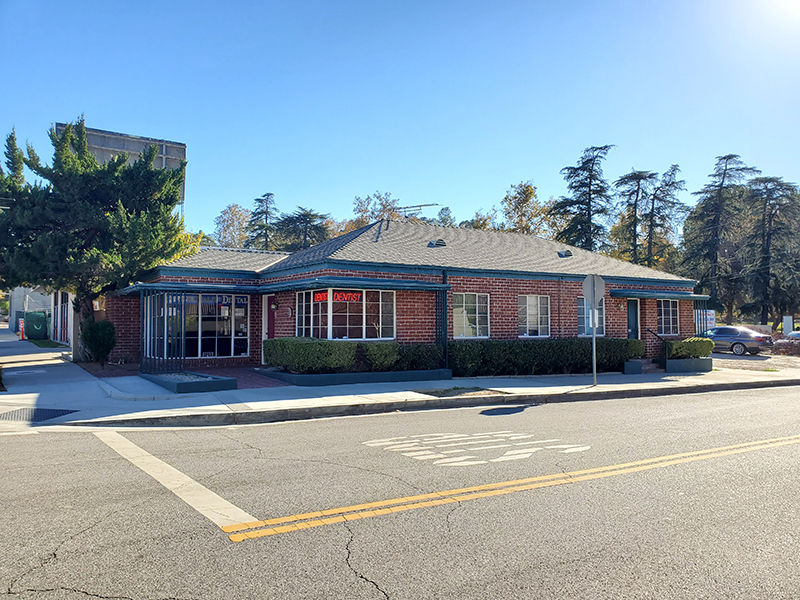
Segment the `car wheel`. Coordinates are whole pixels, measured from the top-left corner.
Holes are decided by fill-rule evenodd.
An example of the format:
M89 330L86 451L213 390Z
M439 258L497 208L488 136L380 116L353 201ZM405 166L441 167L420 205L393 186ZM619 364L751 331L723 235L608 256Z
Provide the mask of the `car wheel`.
M746 351L746 347L743 344L739 343L734 343L731 348L732 351L735 355L739 356L744 355Z

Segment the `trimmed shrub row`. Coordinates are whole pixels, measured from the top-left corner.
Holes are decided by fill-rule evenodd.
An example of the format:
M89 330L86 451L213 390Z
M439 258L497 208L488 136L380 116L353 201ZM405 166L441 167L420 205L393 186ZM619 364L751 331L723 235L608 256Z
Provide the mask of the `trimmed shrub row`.
M442 357L441 347L434 345L418 344L402 345L396 342L367 342L322 340L314 338L287 337L264 340L263 347L264 364L271 366L281 367L290 372L300 374L369 371L398 371L435 369L441 367Z
M665 345L667 359L705 358L710 355L714 347L714 342L710 339L698 337L693 337L682 340L672 341L667 341Z
M493 340L453 341L449 343L449 365L453 370L453 375L462 377L504 375L523 375L584 373L592 370L592 339L580 338L532 340ZM597 371L621 371L625 361L631 358L644 356L645 345L642 340L599 338L597 342Z
M276 338L263 341L264 363L270 366L281 367L290 372L299 374L345 372L422 370L440 368L442 361L441 347L437 345L419 344L402 345L396 342L366 342L321 340L313 338ZM448 346L449 364L455 376L532 375L537 374L584 373L592 370L592 350L590 338L537 340L491 340L451 341ZM597 362L599 371L621 371L626 360L644 355L646 345L642 340L599 338L597 342Z
M800 341L787 339L782 339L775 343L772 349L772 354L777 354L793 356L800 356Z

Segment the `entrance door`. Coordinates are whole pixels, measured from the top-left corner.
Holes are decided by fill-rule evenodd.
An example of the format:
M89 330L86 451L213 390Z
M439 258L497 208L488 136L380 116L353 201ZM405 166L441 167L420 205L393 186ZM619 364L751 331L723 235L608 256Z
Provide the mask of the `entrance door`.
M628 339L639 339L639 303L638 299L627 299L627 306L628 334Z
M264 305L263 312L264 316L263 323L263 335L264 339L271 339L275 337L275 311L273 307L275 304L275 295L263 296Z

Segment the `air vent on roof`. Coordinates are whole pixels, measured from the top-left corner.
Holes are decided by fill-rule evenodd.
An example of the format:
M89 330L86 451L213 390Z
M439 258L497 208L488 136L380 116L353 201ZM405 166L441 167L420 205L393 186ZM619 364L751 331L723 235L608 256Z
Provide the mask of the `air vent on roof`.
M428 247L446 247L446 243L443 239L439 239L433 240L429 242Z
M571 250L566 250L562 251L557 251L559 257L564 258L568 258L573 256Z

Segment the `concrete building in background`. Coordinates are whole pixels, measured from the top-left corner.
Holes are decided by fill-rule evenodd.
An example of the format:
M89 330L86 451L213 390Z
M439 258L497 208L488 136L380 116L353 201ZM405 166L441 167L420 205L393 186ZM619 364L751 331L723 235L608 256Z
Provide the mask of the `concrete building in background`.
M154 138L131 135L90 128L86 128L88 148L101 164L123 153L129 153L129 163L135 161L141 152L153 145L158 146L158 153L154 164L155 168L178 168L182 161L186 160L186 144L177 142ZM185 181L181 188L180 201L180 213L183 217L183 208L185 197ZM56 123L56 131L60 136L66 127L65 123Z

